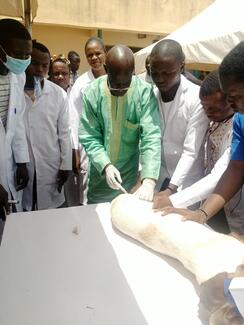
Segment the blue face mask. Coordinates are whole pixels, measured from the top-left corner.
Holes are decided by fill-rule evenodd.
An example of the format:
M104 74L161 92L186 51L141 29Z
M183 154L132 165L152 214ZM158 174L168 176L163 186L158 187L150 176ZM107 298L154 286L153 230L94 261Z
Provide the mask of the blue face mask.
M16 74L20 74L24 72L31 62L31 58L29 55L29 58L25 60L13 58L13 57L7 55L7 53L2 49L6 55L6 62L4 62L0 57L0 59L2 62L6 67L8 69L13 73Z

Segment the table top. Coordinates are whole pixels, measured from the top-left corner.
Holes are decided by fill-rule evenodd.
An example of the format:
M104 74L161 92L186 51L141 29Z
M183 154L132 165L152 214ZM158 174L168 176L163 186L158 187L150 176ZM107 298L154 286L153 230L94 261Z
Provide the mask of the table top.
M11 214L7 220L0 249L0 324L7 325L138 325L172 325L185 324L198 325L202 324L197 315L199 298L197 294L198 286L193 276L177 261L158 254L144 247L140 244L113 229L110 218L110 203L104 203L96 205Z

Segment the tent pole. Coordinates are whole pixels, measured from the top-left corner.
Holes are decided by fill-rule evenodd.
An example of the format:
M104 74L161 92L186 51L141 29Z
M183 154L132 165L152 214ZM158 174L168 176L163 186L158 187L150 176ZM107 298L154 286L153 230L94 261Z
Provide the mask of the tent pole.
M27 28L30 33L31 34L32 34L32 30L31 15L31 0L24 0L24 16L25 14L24 19L25 27Z

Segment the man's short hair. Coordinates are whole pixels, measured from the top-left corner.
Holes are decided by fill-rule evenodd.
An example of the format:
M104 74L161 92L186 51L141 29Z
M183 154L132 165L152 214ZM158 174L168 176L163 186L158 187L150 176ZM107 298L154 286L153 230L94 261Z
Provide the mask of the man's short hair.
M201 85L200 88L199 96L202 97L208 96L212 95L217 92L221 92L220 84L219 79L219 74L217 70L215 70L211 72L206 76Z
M184 61L185 60L185 56L182 49L181 45L176 41L171 39L164 39L160 41L153 47L153 48L151 52L151 58L156 55L159 55L163 53L164 55L176 57L175 58L180 61Z
M71 59L75 57L80 57L80 55L76 52L72 50L73 51L69 51L68 54L68 59Z
M42 43L38 42L35 40L34 39L32 43L33 45L33 50L34 48L44 53L47 53L51 59L51 57L50 52L48 48L44 45Z
M90 43L95 42L99 44L100 44L100 45L103 49L105 53L106 51L106 50L103 40L101 38L97 37L93 36L95 37L90 37L87 41L85 45L85 51L87 47Z
M238 82L244 82L244 41L242 41L229 52L224 58L219 68L219 74L221 78L224 77L232 77Z
M12 19L3 19L1 20L0 21L0 43L3 47L7 45L10 40L15 39L27 40L31 40L31 36L30 34L23 24L22 25L19 21Z

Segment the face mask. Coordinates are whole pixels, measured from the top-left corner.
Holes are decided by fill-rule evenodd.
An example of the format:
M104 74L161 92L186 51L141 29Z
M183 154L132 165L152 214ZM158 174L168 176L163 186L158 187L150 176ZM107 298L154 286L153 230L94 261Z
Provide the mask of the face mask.
M0 59L2 62L6 67L8 69L13 73L16 74L20 74L24 72L29 65L31 61L31 57L25 60L17 59L7 55L7 54L2 47L2 49L6 55L6 62Z

